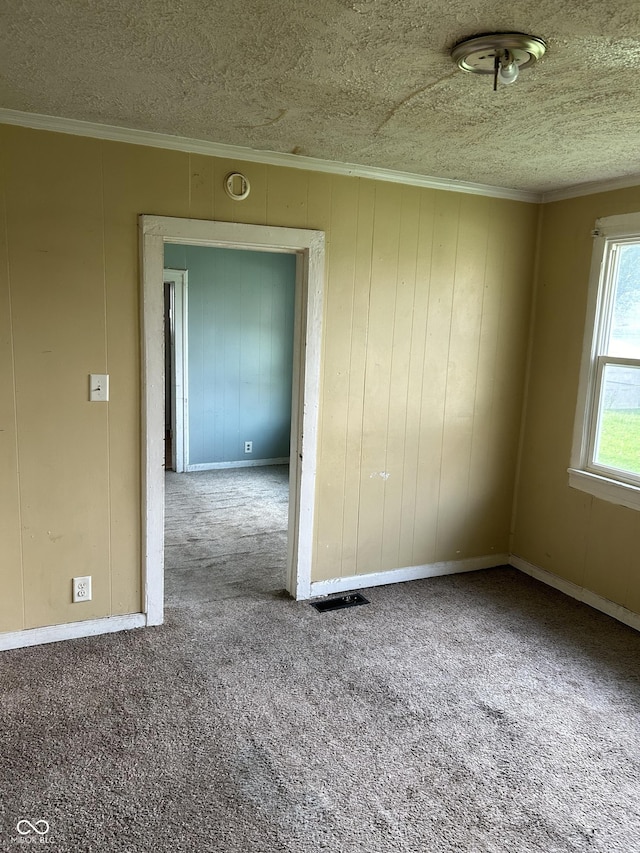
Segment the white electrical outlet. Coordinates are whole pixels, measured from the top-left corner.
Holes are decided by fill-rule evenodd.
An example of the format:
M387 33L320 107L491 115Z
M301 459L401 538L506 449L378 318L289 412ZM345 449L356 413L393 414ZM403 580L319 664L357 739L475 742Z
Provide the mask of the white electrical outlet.
M244 444L244 452L247 453L252 453L252 445L253 445L252 441L245 441Z
M73 586L73 603L75 603L92 600L92 586L91 582L92 580L91 576L87 576L83 577L72 578Z

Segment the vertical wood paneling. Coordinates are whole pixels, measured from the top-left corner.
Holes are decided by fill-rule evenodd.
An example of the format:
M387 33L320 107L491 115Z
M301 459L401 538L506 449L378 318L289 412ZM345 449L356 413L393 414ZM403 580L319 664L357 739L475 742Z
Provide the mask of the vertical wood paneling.
M411 368L413 317L415 299L417 255L420 221L420 190L406 186L402 191L399 224L399 234L396 287L391 352L391 363L388 425L386 439L385 470L388 476L385 481L382 553L382 567L385 571L402 565L400 556L403 544L402 533L412 543L412 529L409 535L403 528L403 495L405 487L411 488L410 481L405 484L405 459L407 452L407 437L411 415L415 413L415 403L409 401L408 393Z
M6 237L5 163L9 162L5 152L4 129L0 127L0 473L0 632L20 630L24 627L22 573L15 568L22 566L20 509L17 446L15 386L9 262Z
M416 565L433 562L437 559L436 541L440 490L442 449L445 430L445 405L447 370L452 318L452 307L458 240L459 216L461 197L438 192L433 225L429 297L427 313L427 325L422 374L421 404L414 535L414 561Z
M447 361L445 407L444 415L446 426L443 437L437 536L437 560L451 560L473 556L466 551L467 507L475 394L477 380L478 352L488 233L488 223L485 211L485 199L469 196L462 200L458 233L450 338Z
M105 227L114 228L118 226L126 228L126 234L113 235L120 239L129 238L124 245L128 248L131 241L131 225L137 226L138 216L143 213L165 216L190 217L190 192L191 172L190 155L181 152L101 141L103 164ZM137 230L132 241L137 248Z
M351 331L354 297L355 259L353 248L357 234L358 182L352 179L333 177L331 200L331 236L329 244L327 271L329 284L325 296L325 323L331 334L325 337L322 376L324 397L337 402L327 411L321 432L319 463L322 475L317 484L318 507L317 518L317 553L318 571L326 578L339 576L344 570L343 561L344 542L342 534L345 508L345 486L347 459L348 406L350 377Z
M361 481L365 376L369 322L370 292L376 184L371 181L360 180L357 185L356 230L353 246L354 258L354 280L353 303L349 333L349 379L347 403L347 421L344 504L342 534L342 573L346 576L356 575L358 566L358 533L360 510L360 485Z
M189 154L189 217L195 219L213 219L214 205L214 189L213 185L214 175L214 160L203 155Z
M10 252L16 386L19 392L17 413L23 534L24 588L30 591L25 597L25 628L107 615L111 610L109 529L108 406L88 402L88 373L106 370L104 267L101 198L100 142L12 132L8 146L12 169L7 182L7 209ZM71 604L71 577L79 573L93 575L93 600L80 606Z
M493 398L493 414L490 434L487 438L486 464L490 467L490 474L494 489L492 496L494 541L501 540L504 532L503 519L512 512L515 484L511 473L516 470L519 435L515 436L510 424L502 414L519 406L522 411L524 387L518 366L526 363L529 336L528 329L531 310L532 286L531 280L532 270L528 259L534 257L537 225L537 210L527 207L519 212L519 219L514 218L517 207L512 204L501 206L494 214L498 231L502 236L502 287L499 322L496 334L495 382ZM523 225L528 225L525 234L521 233ZM526 336L521 332L524 327L528 330ZM485 529L484 536L490 533L492 529Z
M589 527L585 552L585 569L583 582L585 587L611 601L627 601L633 577L638 567L638 529L637 510L622 507L603 501L594 501L590 515Z
M141 503L139 454L140 404L140 341L137 216L142 212L163 215L190 216L190 155L175 152L102 142L104 202L104 251L108 369L111 385L109 408L110 538L112 565L112 601L115 615L139 611L141 599L141 575L130 568L141 564L139 511Z
M626 607L635 613L640 613L640 582L637 577L637 564L635 561L627 577L626 591L623 599L625 608ZM634 555L636 552L637 535L634 533L627 541L627 547L633 550ZM599 574L607 571L606 567L608 564L608 557L604 564L601 563L596 570ZM592 567L591 572L595 571Z
M391 472L386 471L387 433L389 421L390 388L395 308L398 270L399 233L402 191L400 186L379 184L376 188L369 317L364 383L364 395L358 536L358 573L378 572L382 565L382 541L384 525L384 497L386 484Z
M521 489L518 501L519 522L514 547L514 553L581 586L583 582L590 509L593 499L589 495L569 488L567 478L584 321L589 265L592 242L589 233L600 210L582 220L574 205L550 205L544 212L533 359L530 376L521 471ZM581 232L577 242L573 232L576 228Z
M410 330L411 345L407 392L407 424L406 428L402 502L400 522L400 550L398 561L400 567L416 565L422 557L415 554L415 542L416 524L421 531L425 518L416 519L416 505L421 442L422 394L425 367L424 362L427 330L433 244L434 219L437 194L421 192L419 199L419 207L417 214L416 278Z
M475 391L467 505L466 544L469 554L477 554L484 546L486 554L494 552L504 543L507 532L509 510L503 506L498 510L498 502L502 496L504 459L515 446L517 437L512 424L497 404L497 396L504 380L513 370L513 353L503 361L499 359L499 345L501 318L509 324L513 323L512 314L508 309L514 288L521 288L528 296L530 291L525 281L518 279L505 262L505 247L508 243L502 230L507 221L501 214L502 207L487 199L486 216L492 226L488 234L478 350L478 365ZM502 426L506 422L509 426L506 447L502 440ZM511 504L512 481L508 481L508 500ZM515 407L521 396L520 391L513 402Z
M321 173L313 172L306 175L307 201L307 215L304 227L325 232L326 242L330 243L332 235L331 216L333 176Z
M141 565L140 525L134 514L142 500L140 484L139 457L139 442L134 439L140 428L140 368L138 306L137 288L133 288L132 275L137 265L137 245L126 233L129 229L112 226L106 216L105 227L105 269L107 300L107 369L110 377L109 429L110 508L110 531L112 611L115 616L139 611L141 606L141 574L131 571L131 565Z
M266 207L268 224L285 227L298 227L307 220L308 190L308 173L281 167L269 167L267 174L267 203Z

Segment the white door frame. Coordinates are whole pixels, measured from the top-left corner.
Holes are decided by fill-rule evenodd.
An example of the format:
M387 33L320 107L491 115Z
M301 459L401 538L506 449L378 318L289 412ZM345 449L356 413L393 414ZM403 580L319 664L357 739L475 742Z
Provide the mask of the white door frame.
M139 216L141 267L142 409L142 538L143 604L147 625L162 624L164 608L164 243L171 243L291 253L297 256L296 275L291 441L290 454L289 535L287 589L296 599L310 598L317 450L323 290L324 286L324 233L319 231L145 215Z
M172 467L178 473L184 472L188 463L189 454L188 447L188 362L185 356L188 345L188 303L187 299L188 287L188 271L169 268L164 268L163 282L173 284L173 297L171 305L173 312L173 357L171 361L173 369L171 380L173 393L172 400L171 422L173 430L172 455Z

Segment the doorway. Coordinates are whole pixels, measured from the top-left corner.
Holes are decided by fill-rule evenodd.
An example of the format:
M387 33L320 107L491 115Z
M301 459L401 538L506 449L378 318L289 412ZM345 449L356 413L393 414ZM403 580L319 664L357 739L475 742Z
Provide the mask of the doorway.
M214 602L240 596L248 599L281 593L285 583L288 523L288 480L290 459L294 305L296 270L296 254L165 243L165 597L165 606L187 604L194 600ZM188 298L181 309L180 289L188 275ZM188 391L182 391L181 374L188 376ZM189 314L188 328L181 329L181 316ZM176 465L176 435L182 458Z
M290 449L296 266L296 254L165 243L165 443L168 469L187 472L289 463ZM188 274L188 300L179 297ZM174 464L173 444L180 452L180 464ZM183 329L182 316L190 315Z
M286 588L294 598L303 599L310 596L313 525L314 520L321 342L321 328L324 275L324 234L317 231L142 215L139 221L141 234L143 351L142 356L142 435L143 605L149 625L162 623L164 611L164 442L165 436L164 395L164 247L167 243L295 254L296 275L291 413L289 497Z

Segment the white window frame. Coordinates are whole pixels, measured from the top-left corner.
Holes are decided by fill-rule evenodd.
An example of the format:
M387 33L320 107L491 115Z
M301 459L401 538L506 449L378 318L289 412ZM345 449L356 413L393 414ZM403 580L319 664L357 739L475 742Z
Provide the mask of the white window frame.
M606 217L598 220L595 227L582 359L570 466L568 470L570 486L589 493L603 500L635 509L640 509L640 477L599 464L594 461L598 428L602 379L606 365L622 364L632 367L640 367L640 359L612 357L603 353L605 338L613 311L615 271L619 254L610 248L615 244L640 241L640 213Z

